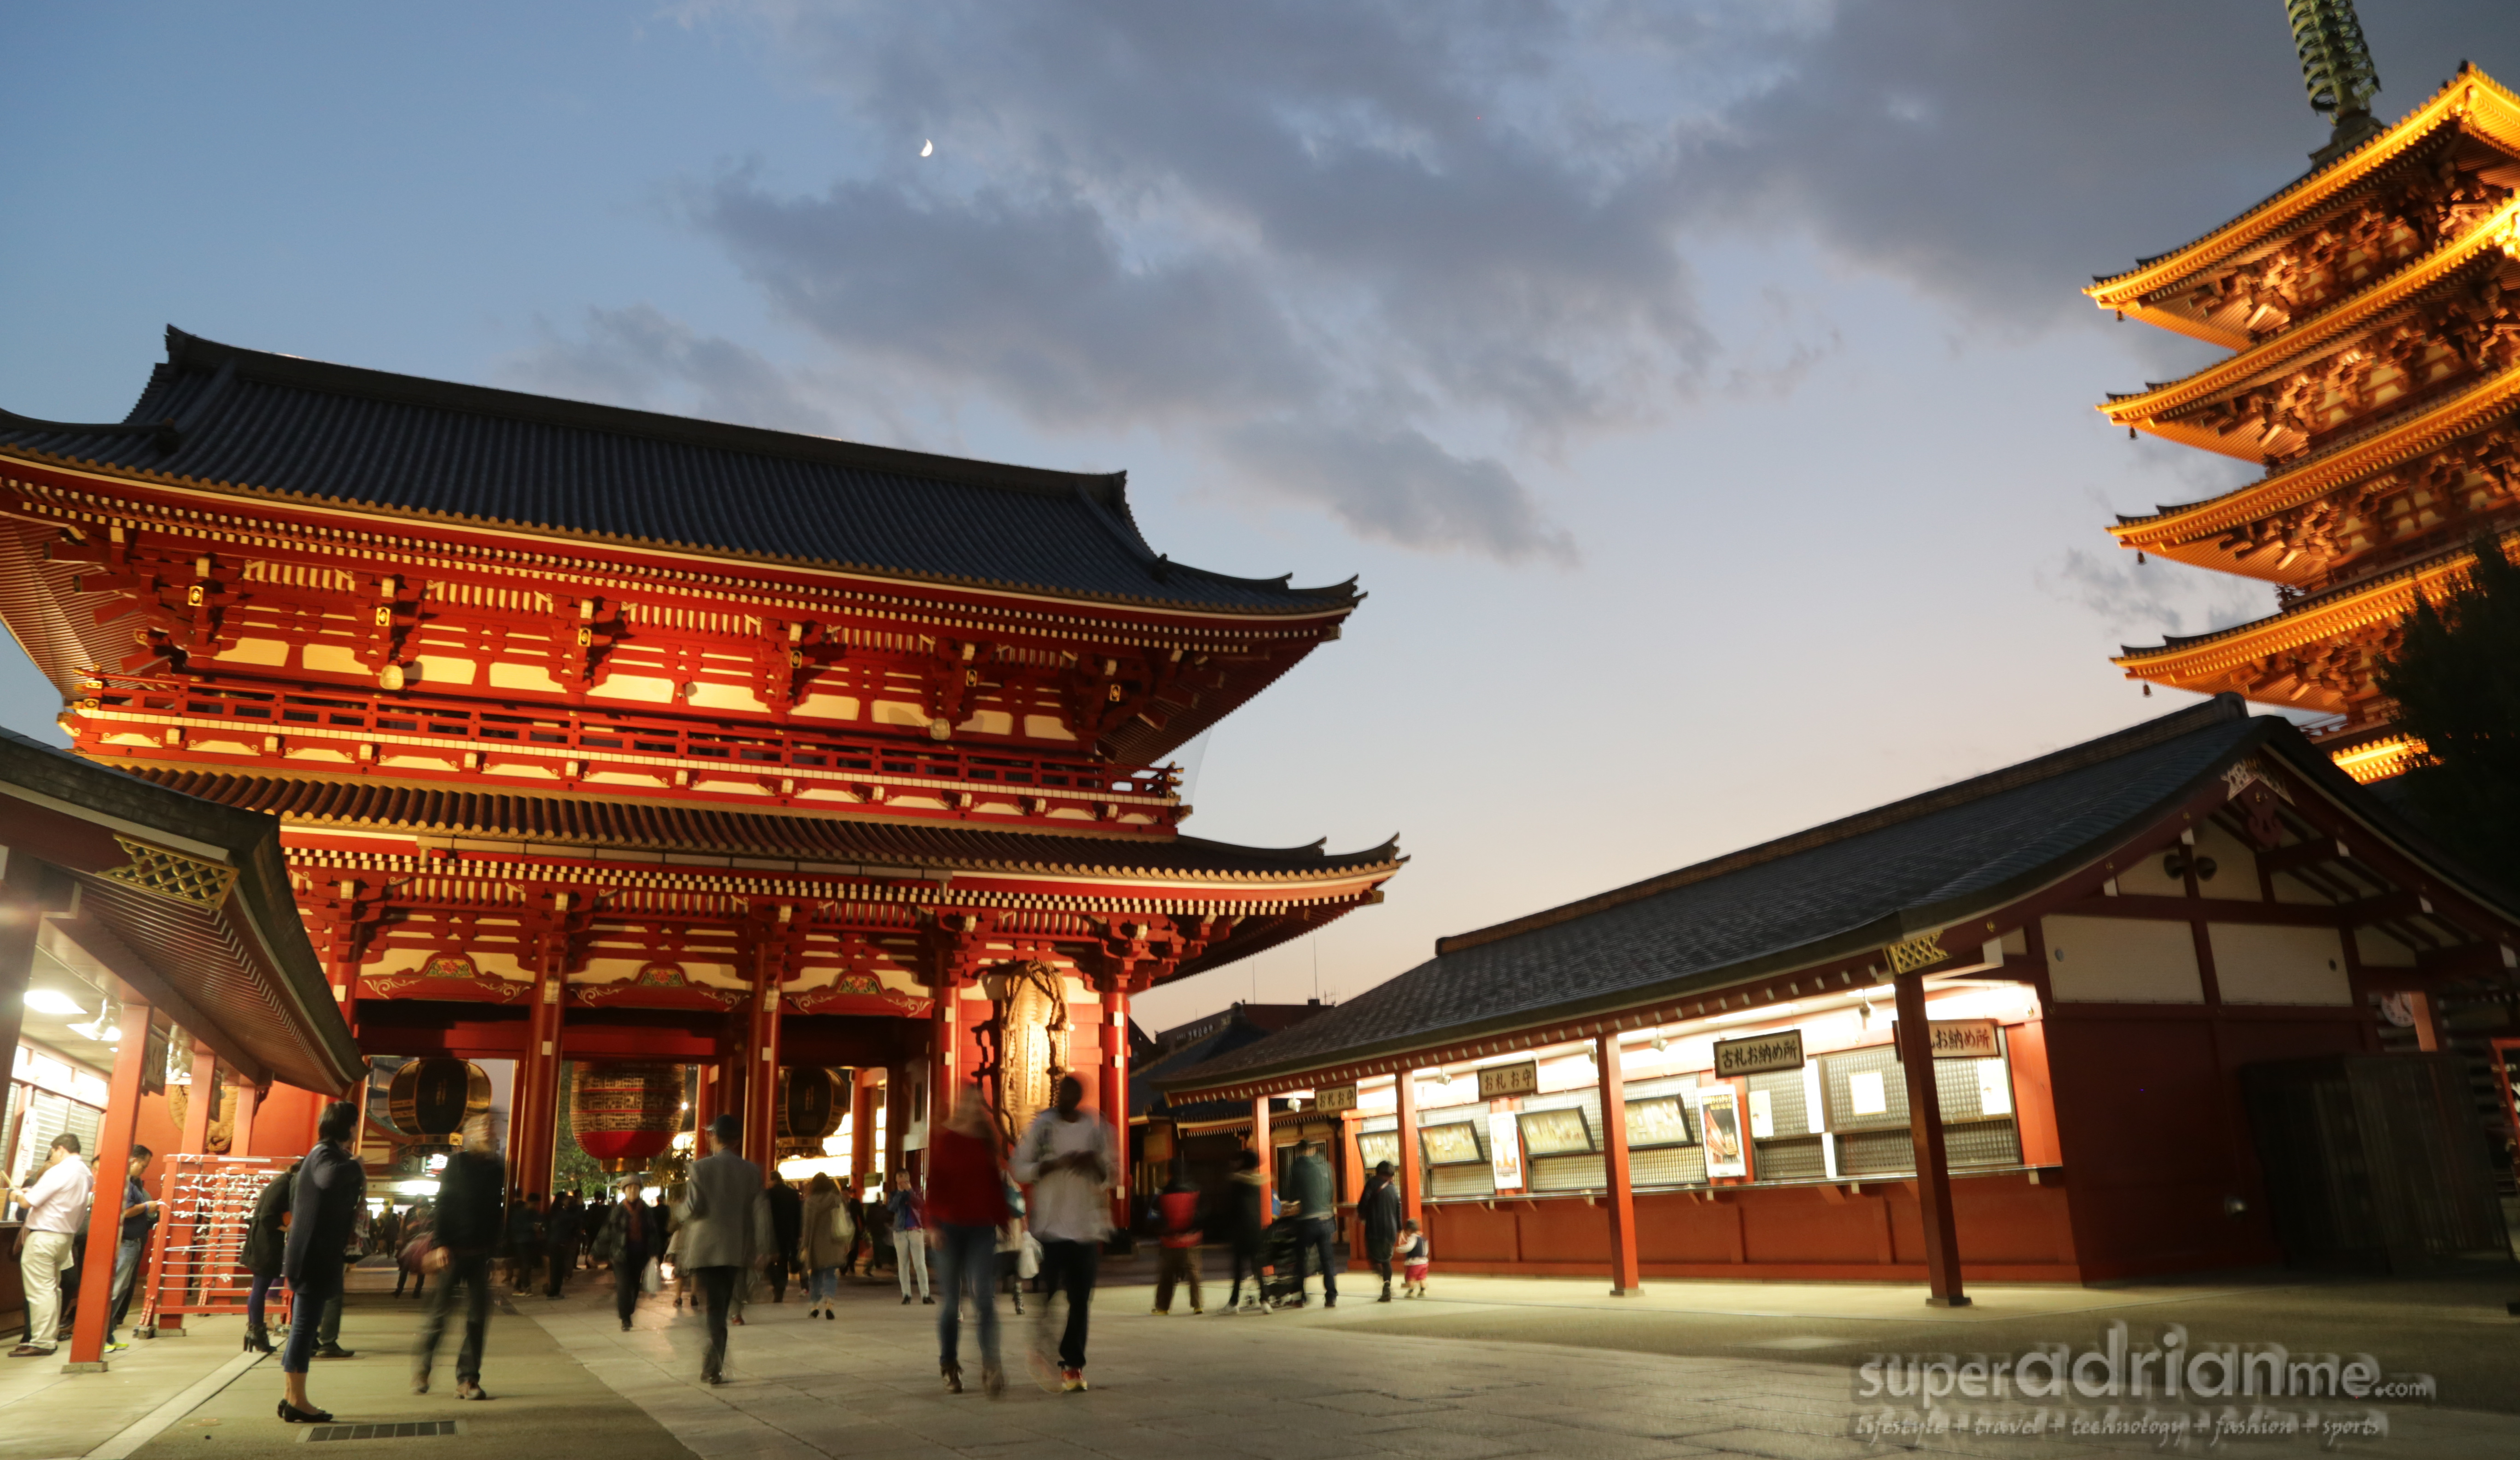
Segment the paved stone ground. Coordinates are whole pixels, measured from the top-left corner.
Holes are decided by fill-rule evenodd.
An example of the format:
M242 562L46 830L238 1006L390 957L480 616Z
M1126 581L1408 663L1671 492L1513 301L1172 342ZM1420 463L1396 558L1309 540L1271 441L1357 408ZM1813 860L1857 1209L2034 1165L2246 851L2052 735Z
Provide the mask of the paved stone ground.
M1396 1333L1404 1307L1366 1303L1263 1316L1150 1316L1148 1292L1120 1265L1098 1300L1087 1394L1048 1395L1026 1382L1019 1333L1009 1327L1011 1387L1005 1400L943 1393L936 1373L932 1307L902 1307L890 1289L847 1288L837 1321L807 1321L799 1303L755 1304L732 1344L727 1387L698 1385L700 1320L652 1300L626 1334L599 1299L579 1298L526 1309L564 1348L704 1460L942 1459L948 1457L1168 1460L1187 1454L1288 1460L1424 1455L1465 1460L1517 1455L1578 1456L1593 1460L1724 1454L1801 1460L1881 1453L1888 1447L1853 1437L1860 1404L1849 1368L1787 1355L1676 1355ZM2386 1439L2345 1439L2341 1451L2419 1458L2520 1454L2520 1419L2452 1409L2394 1407ZM2063 1437L1939 1435L1922 1440L1929 1452L2043 1459L2152 1451L2155 1440L2139 1434L2100 1442ZM2250 1445L2252 1453L2311 1452L2314 1439ZM2078 1312L2097 1300L2059 1300ZM967 1334L967 1375L978 1372Z

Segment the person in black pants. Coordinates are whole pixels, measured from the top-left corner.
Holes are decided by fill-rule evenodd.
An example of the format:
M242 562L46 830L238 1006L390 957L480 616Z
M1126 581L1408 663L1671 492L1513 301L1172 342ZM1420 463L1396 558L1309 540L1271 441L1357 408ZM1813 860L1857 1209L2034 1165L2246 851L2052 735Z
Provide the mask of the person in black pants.
M769 1204L774 1246L764 1276L773 1289L773 1302L783 1302L802 1235L802 1199L793 1186L787 1181L773 1179L765 1190L765 1199Z
M497 1131L488 1117L477 1117L468 1127L467 1149L457 1154L444 1170L430 1240L432 1258L443 1253L440 1283L419 1334L414 1352L413 1392L428 1393L432 1363L459 1287L468 1293L465 1334L457 1360L458 1399L487 1400L479 1381L492 1291L491 1265L505 1235L504 1208L505 1168L497 1150Z
M555 1299L563 1296L567 1276L574 1267L580 1255L580 1225L582 1210L574 1194L562 1194L554 1199L547 1221L548 1283L545 1296Z
M315 1408L307 1396L306 1380L325 1301L337 1294L343 1282L343 1259L364 1203L364 1170L351 1149L360 1116L357 1105L338 1101L327 1108L318 1124L319 1142L303 1161L293 1184L284 1270L292 1298L292 1324L282 1362L286 1392L277 1409L285 1423L319 1423L331 1420L330 1414Z
M637 1302L642 1294L647 1262L661 1252L662 1240L657 1211L643 1201L638 1176L625 1180L620 1201L610 1206L608 1218L596 1240L595 1256L611 1267L617 1314L623 1332L630 1331Z

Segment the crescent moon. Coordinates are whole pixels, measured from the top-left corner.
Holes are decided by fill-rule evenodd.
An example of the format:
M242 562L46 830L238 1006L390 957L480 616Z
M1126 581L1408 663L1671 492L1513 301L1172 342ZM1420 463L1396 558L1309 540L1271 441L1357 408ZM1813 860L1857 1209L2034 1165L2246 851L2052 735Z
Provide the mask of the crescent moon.
M923 142L920 155L922 159L932 156L934 149L932 139Z

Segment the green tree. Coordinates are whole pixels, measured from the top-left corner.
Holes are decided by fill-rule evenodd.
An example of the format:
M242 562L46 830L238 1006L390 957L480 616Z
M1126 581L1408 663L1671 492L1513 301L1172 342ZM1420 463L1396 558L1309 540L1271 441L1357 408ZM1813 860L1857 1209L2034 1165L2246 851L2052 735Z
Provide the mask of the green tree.
M2401 648L2377 669L2378 686L2397 704L2399 723L2426 747L2426 762L2408 774L2406 790L2409 806L2448 849L2506 887L2520 887L2520 570L2495 541L2482 537L2476 544L2477 566L2439 605L2421 601L2405 622Z
M564 1064L561 1072L559 1108L555 1137L554 1191L576 1191L586 1195L602 1188L607 1178L599 1163L585 1152L573 1135L573 1066Z

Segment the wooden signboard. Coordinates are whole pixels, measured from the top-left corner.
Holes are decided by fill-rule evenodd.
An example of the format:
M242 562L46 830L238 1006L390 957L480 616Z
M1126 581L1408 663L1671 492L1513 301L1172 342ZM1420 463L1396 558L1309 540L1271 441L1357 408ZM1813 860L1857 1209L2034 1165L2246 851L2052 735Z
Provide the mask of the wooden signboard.
M1356 1110L1358 1103L1358 1086L1353 1083L1340 1085L1318 1087L1315 1092L1314 1107L1317 1112L1327 1114Z
M1478 1071L1480 1099L1491 1099L1537 1094L1537 1065L1535 1060L1517 1064L1483 1068Z
M1806 1063L1800 1028L1794 1028L1744 1038L1718 1041L1713 1045L1714 1072L1720 1077L1733 1077L1766 1072L1800 1069Z
M2002 1054L1998 1023L1992 1020L1963 1020L1959 1021L1930 1021L1928 1026L1933 1057L1937 1059L1994 1059ZM1893 1040L1896 1048L1897 1028L1893 1023Z

